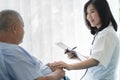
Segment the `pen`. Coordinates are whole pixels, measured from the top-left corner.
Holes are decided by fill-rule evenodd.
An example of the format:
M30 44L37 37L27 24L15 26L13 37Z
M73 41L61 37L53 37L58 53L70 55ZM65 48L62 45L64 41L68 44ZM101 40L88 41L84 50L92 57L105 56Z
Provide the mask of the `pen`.
M71 49L73 50L77 48L78 47L74 47L74 48Z
M66 49L65 53L64 54L66 54L68 52L72 51L78 47L73 47L72 50Z

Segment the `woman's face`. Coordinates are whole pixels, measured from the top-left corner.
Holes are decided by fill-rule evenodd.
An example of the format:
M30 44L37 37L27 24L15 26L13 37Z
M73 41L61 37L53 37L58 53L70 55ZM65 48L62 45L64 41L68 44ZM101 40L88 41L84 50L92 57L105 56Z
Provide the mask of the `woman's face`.
M89 4L87 8L87 19L93 28L94 27L100 28L101 26L101 22L98 12L92 4Z

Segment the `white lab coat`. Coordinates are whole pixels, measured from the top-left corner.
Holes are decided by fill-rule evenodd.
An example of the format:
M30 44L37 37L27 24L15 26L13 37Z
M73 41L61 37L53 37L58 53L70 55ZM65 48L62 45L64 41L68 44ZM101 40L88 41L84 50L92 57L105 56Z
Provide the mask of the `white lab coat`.
M116 32L115 31L112 26L113 25L109 25L108 27L103 30L99 32L98 32L96 36L93 44L91 48L91 55L90 57L95 59L99 61L99 65L94 67L89 68L83 80L116 80L116 76L115 78L116 72L116 68L118 63L119 49L119 39Z

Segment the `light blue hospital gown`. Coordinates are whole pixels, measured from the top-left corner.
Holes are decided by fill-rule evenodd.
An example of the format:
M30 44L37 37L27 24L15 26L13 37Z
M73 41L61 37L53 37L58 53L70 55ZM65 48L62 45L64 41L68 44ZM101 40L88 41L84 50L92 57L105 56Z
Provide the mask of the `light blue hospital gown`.
M34 80L39 77L42 76L46 75L52 72L50 68L47 66L43 65L41 61L39 61L35 58L34 57L29 55L24 49L16 45L6 43L0 42L0 80Z
M88 68L88 70L86 74L84 79L82 80L117 80L116 73L117 66L118 62L119 54L119 40L117 34L114 30L112 26L110 24L109 27L108 27L103 30L99 32L98 33L95 38L94 42L91 49L91 55L90 57L95 59L99 61L100 62L99 65L94 67Z

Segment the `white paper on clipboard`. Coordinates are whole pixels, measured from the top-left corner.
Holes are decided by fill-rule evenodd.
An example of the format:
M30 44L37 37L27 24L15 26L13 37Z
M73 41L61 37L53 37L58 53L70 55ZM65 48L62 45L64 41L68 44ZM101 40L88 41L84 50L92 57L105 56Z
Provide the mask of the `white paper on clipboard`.
M57 45L58 46L61 48L65 50L66 49L72 50L72 48L71 48L65 44L61 42L58 42ZM85 58L83 55L76 51L77 56L81 59L79 60L86 60L86 56ZM74 51L75 51L75 50L74 49Z

